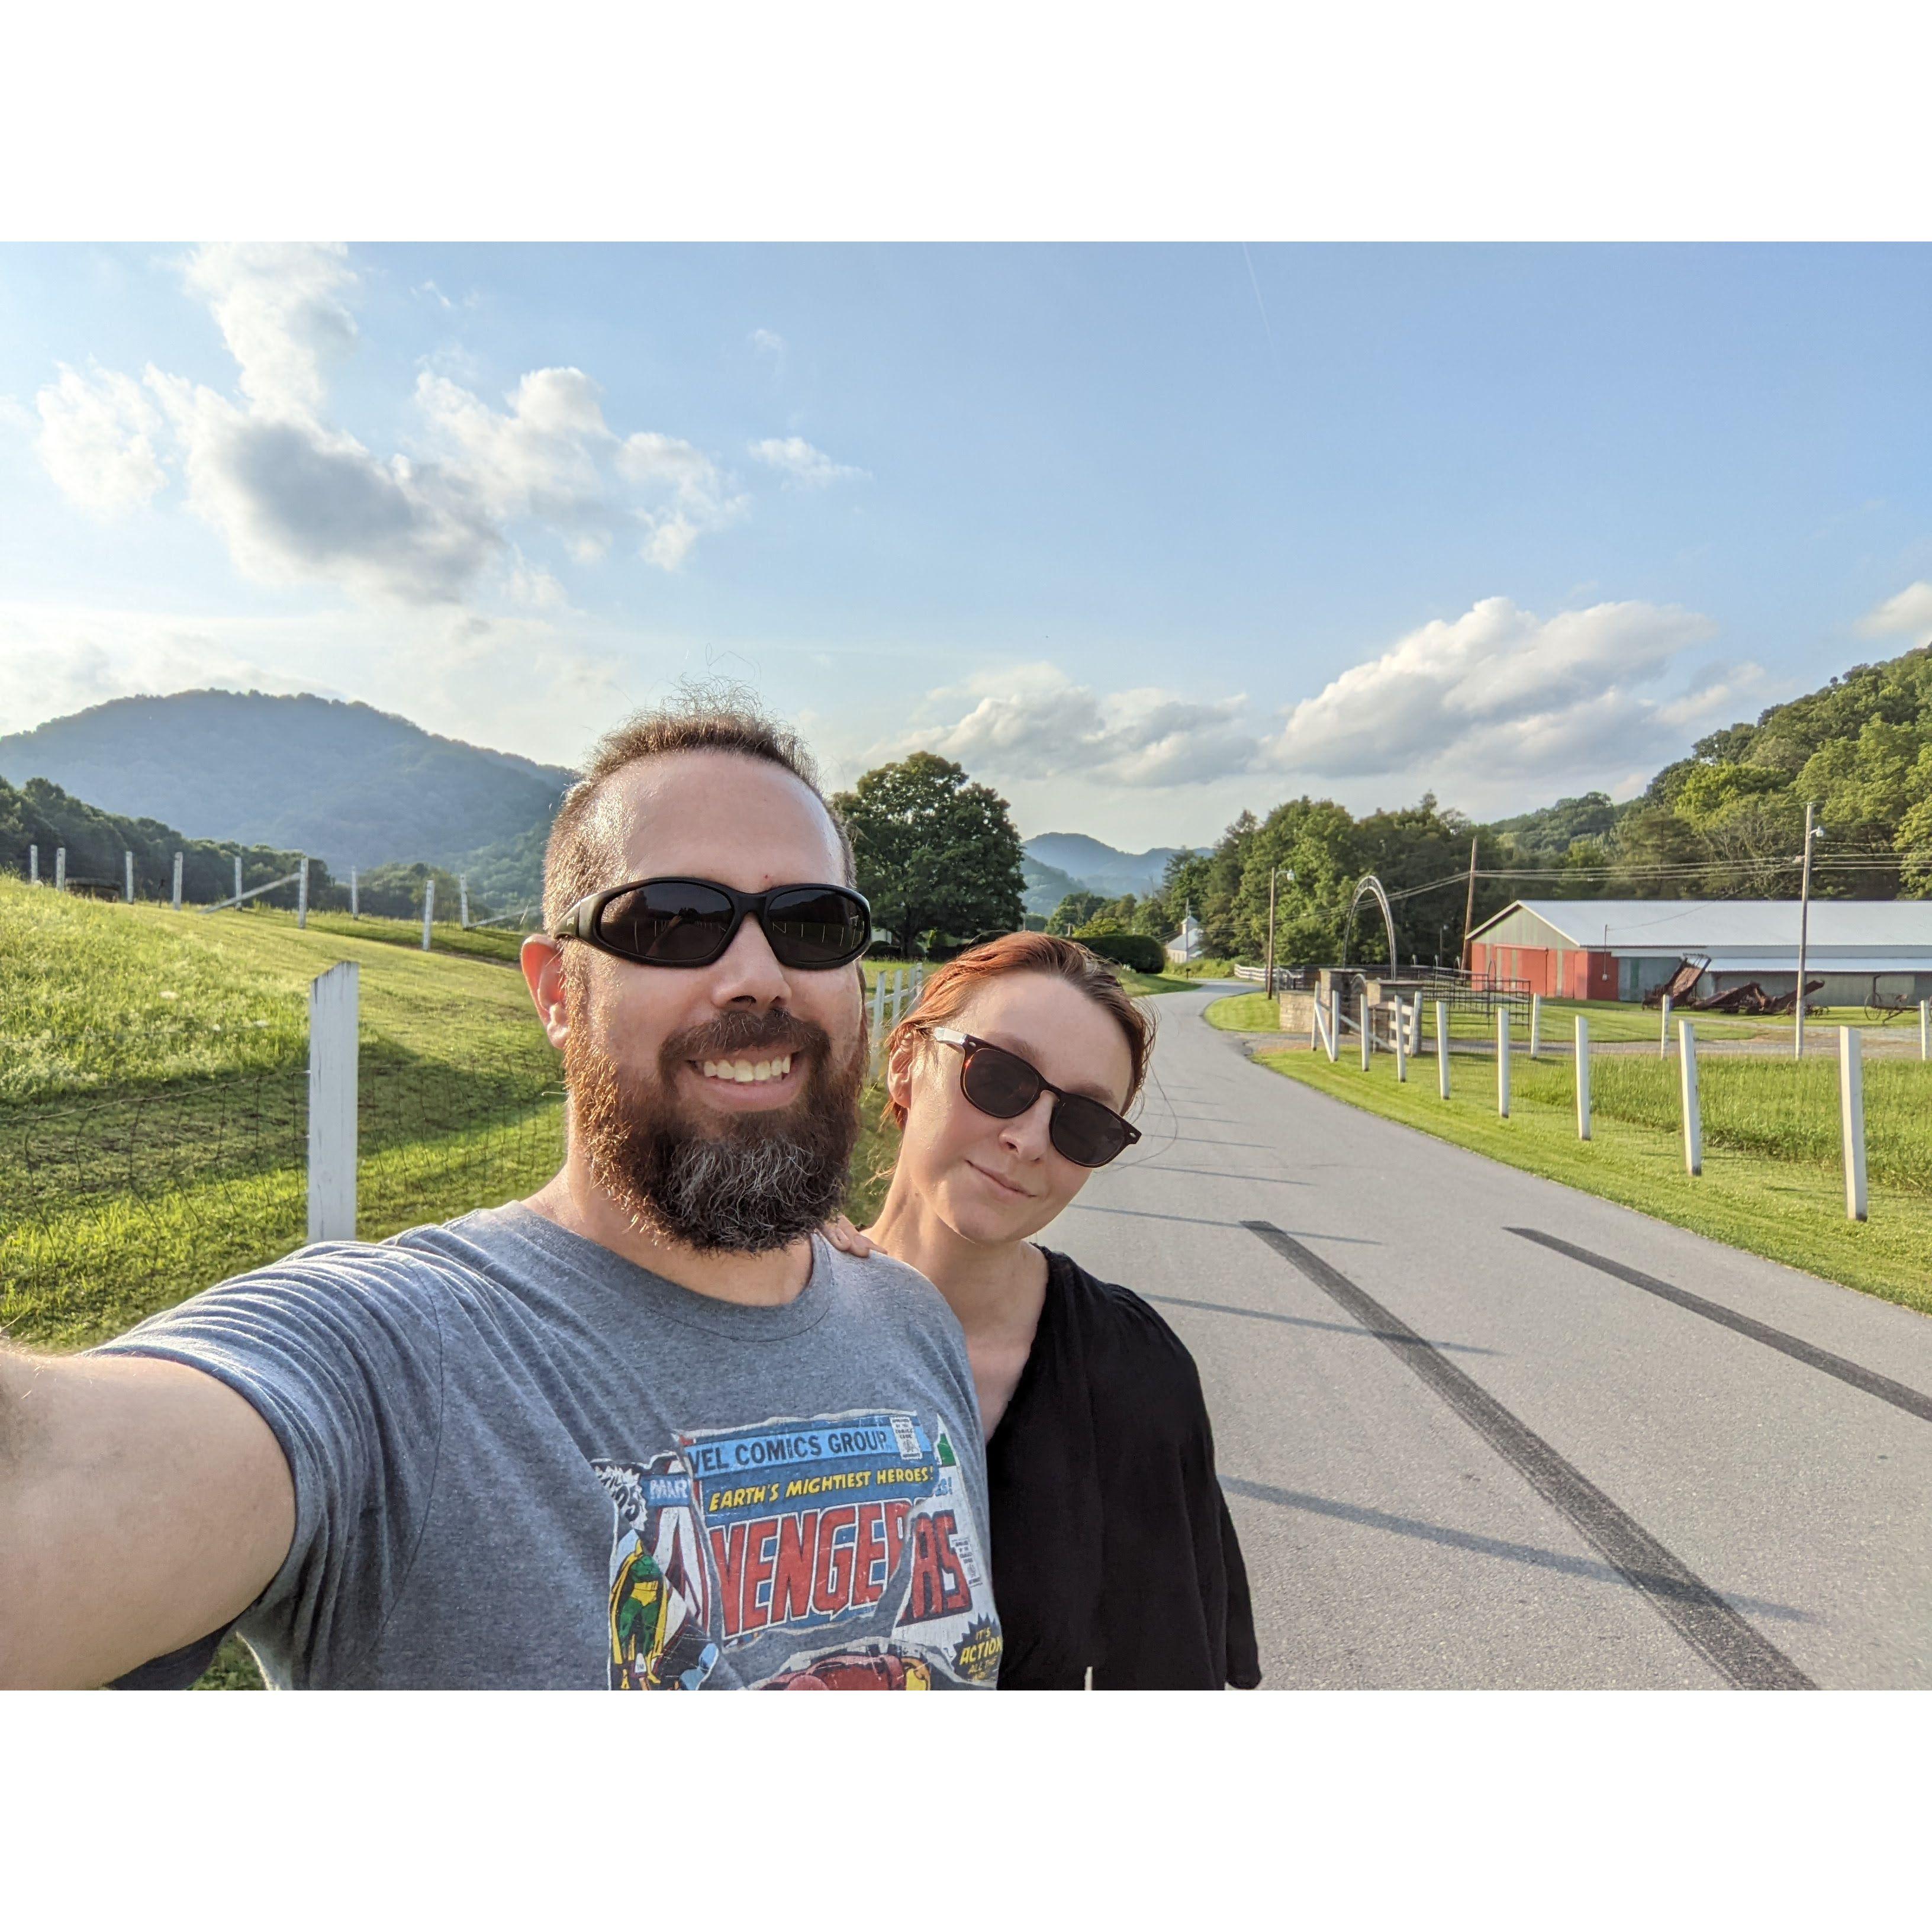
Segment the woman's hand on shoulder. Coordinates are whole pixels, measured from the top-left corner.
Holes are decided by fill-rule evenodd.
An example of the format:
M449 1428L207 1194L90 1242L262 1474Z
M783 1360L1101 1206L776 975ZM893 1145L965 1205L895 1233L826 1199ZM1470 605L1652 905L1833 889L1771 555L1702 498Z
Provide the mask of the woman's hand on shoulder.
M877 1251L877 1244L854 1226L848 1216L842 1214L832 1216L822 1230L829 1243L840 1252L861 1258L868 1258Z

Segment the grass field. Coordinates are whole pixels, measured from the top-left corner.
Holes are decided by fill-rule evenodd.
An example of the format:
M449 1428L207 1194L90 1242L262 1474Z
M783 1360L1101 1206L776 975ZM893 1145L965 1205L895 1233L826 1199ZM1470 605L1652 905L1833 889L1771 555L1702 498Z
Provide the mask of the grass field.
M562 1144L556 1059L537 1024L520 979L482 959L422 952L270 913L175 914L163 906L102 904L0 880L0 1318L17 1341L58 1348L88 1346L214 1280L298 1246L305 1233L306 988L315 974L345 958L362 968L358 1231L369 1238L527 1190L554 1169Z
M1452 1064L1452 1099L1438 1099L1432 1052L1412 1066L1407 1084L1396 1083L1393 1056L1378 1054L1366 1074L1350 1054L1331 1066L1324 1054L1292 1047L1257 1051L1258 1063L1342 1100L1496 1159L1864 1292L1932 1314L1932 1068L1915 1060L1868 1063L1864 1070L1870 1203L1866 1224L1847 1221L1839 1155L1836 1067L1826 1060L1713 1056L1699 1063L1704 1173L1694 1179L1684 1171L1676 1063L1628 1054L1592 1057L1592 1140L1576 1138L1574 1070L1568 1060L1512 1059L1510 1117L1497 1116L1495 1060L1459 1054Z

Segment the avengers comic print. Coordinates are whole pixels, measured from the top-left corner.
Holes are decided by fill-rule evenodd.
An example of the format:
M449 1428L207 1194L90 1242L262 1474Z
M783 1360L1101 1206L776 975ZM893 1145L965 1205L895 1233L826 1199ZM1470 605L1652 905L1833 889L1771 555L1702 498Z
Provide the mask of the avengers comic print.
M997 1679L1001 1646L984 1544L946 1426L905 1412L871 1409L676 1435L676 1446L642 1462L598 1459L592 1465L614 1508L609 1585L609 1684L614 1690L690 1689L727 1684L776 1689L989 1688Z

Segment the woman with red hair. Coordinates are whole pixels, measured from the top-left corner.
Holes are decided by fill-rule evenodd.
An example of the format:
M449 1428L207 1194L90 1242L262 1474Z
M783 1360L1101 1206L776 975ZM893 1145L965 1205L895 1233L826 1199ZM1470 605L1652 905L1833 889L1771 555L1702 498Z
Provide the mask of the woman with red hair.
M1030 1240L1077 1195L1088 1175L1140 1138L1125 1118L1147 1074L1154 1024L1104 961L1072 940L1021 932L976 946L938 970L885 1045L888 1110L902 1135L890 1190L877 1222L853 1246L872 1244L920 1270L938 1286L964 1328L987 1440L994 1586L1005 1636L1001 1688L1249 1688L1259 1681L1245 1570L1215 1475L1211 1432L1194 1363L1182 1342L1145 1300Z

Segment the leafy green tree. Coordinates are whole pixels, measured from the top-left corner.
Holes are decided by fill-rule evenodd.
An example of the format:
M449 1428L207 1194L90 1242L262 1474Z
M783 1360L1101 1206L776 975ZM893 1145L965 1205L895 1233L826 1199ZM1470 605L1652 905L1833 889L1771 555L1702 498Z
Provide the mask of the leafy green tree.
M1046 931L1058 934L1069 935L1101 910L1106 903L1102 896L1084 889L1064 896L1048 918Z
M837 794L831 802L849 829L856 859L859 886L872 904L874 915L910 957L916 935L932 930L962 939L1018 927L1023 916L1022 848L1005 800L953 763L923 750L865 773L852 790Z

